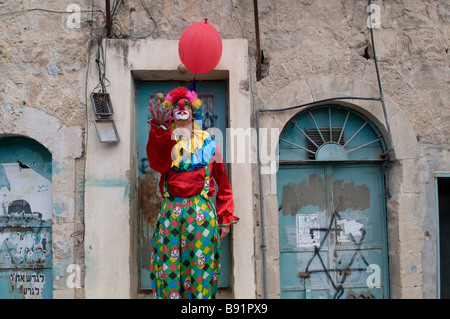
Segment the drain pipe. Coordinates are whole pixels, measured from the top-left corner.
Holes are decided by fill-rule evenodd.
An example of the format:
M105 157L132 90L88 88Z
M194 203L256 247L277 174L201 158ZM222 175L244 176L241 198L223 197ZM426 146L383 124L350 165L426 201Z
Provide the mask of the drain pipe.
M111 37L112 29L111 13L111 9L110 0L105 0L106 16L106 25L107 37L109 38Z
M257 70L257 81L259 81L262 79L261 60L260 36L259 25L259 23L258 0L253 0L254 11L255 29L256 44L257 66L256 64Z
M263 270L263 293L264 299L267 299L267 274L266 255L267 249L266 245L265 232L263 192L262 179L261 165L260 154L260 146L259 148L260 138L259 130L260 124L260 110L257 110L256 114L257 130L257 160L258 164L260 208L261 216L261 242ZM259 24L259 19L258 0L253 0L254 14L255 25L256 55L257 59L256 64L256 73L257 81L262 80L261 59L260 37Z
M370 25L369 30L370 28L370 32L374 62L376 72L379 91L380 96L380 100L382 107L385 120L386 126L388 132L389 142L390 145L393 146L393 141L390 126L388 119L387 111L386 109L384 97L378 65L376 54L374 38L373 31L372 20L371 16L372 12L372 2L373 1L369 0L369 4L370 16L369 14ZM390 154L388 152L388 159ZM387 148L390 149L390 147Z
M261 109L258 109L256 113L256 120L257 130L256 128L257 136L257 160L258 164L259 186L259 192L261 223L261 247L262 251L263 275L263 283L264 299L267 299L267 274L266 255L267 249L266 244L265 233L264 210L263 192L262 177L261 167L260 150L260 135L259 131L260 125L260 115Z

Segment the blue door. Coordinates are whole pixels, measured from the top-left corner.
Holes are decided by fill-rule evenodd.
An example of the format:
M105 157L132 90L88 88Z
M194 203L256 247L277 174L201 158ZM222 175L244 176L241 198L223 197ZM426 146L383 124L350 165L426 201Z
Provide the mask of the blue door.
M43 146L32 140L22 137L10 137L0 139L0 281L0 299L51 299L53 292L52 257L52 189L51 185L52 167L51 154Z
M160 174L149 168L146 150L150 128L147 122L151 116L148 108L150 99L153 99L155 94L160 93L166 94L178 86L188 87L189 83L183 82L138 82L137 87L137 106L136 115L138 171L139 211L138 223L139 263L139 291L148 292L151 287L149 272L151 255L151 241L162 201L159 191L158 185ZM222 150L225 159L226 157L225 137L227 117L226 113L227 99L227 83L223 81L201 81L196 83L196 91L202 102L204 116L203 129L211 129L210 132L214 135ZM221 241L221 258L222 266L219 281L219 287L231 287L229 235ZM211 130L214 128L219 130Z
M280 166L277 176L277 190L279 206L279 233L281 298L389 298L389 291L385 209L382 158L385 148L381 135L369 121L355 112L341 107L325 106L302 113L289 122L280 137Z

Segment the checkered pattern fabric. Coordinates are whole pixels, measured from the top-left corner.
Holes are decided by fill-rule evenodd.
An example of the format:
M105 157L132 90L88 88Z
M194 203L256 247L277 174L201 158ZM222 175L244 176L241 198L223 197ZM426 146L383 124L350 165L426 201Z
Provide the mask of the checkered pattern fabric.
M219 233L216 212L210 199L206 196L200 195L185 198L181 197L166 197L162 205L152 242L152 250L150 272L153 293L155 298L186 299L200 299L215 298L217 290L218 277L220 272L220 246ZM206 187L210 183L205 183L204 192Z
M218 276L220 272L220 242L216 215L212 203L199 195L190 198L175 197L164 200L152 242L152 257L150 271L153 293L156 298L166 298L177 299L181 298L192 299L215 298L217 287Z

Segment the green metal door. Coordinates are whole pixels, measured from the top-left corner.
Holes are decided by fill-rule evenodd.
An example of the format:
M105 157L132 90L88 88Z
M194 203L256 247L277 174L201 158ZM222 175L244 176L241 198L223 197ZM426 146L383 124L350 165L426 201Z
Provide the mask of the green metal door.
M52 257L52 189L51 185L52 167L51 154L42 146L33 140L22 137L10 137L0 139L0 288L0 299L51 299L53 292Z
M150 126L147 122L151 116L148 108L150 99L153 99L156 93L166 94L173 89L179 86L188 87L189 83L181 82L138 82L137 87L137 94L136 127L138 151L138 178L139 200L138 234L139 252L139 291L148 292L151 287L149 272L150 265L151 241L154 229L162 201L159 191L158 185L160 174L149 168L146 150L149 134ZM226 108L228 96L227 91L227 83L223 81L201 81L196 83L196 92L201 100L204 115L203 128L210 131L215 137L222 151L224 158L226 158L226 127L227 117ZM218 283L219 287L231 287L229 235L221 241L221 272Z
M317 108L303 113L293 119L282 133L280 139L280 166L277 176L277 190L279 206L279 233L281 298L389 298L388 265L383 173L381 158L384 148L380 134L376 130L365 118L354 112L343 108L327 106Z

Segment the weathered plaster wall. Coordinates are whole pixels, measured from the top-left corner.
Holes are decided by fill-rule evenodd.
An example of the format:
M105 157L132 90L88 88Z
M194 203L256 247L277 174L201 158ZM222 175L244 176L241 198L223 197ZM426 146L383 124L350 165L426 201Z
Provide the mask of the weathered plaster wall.
M40 110L26 106L2 105L0 109L0 136L25 136L35 140L47 148L52 155L52 210L53 216L52 237L53 269L54 279L53 284L54 290L53 294L54 298L74 298L80 296L80 291L66 284L72 271L68 270L68 265L79 265L81 271L84 262L80 257L77 247L78 241L71 236L80 226L78 214L77 198L81 196L80 185L76 179L77 159L82 155L82 136L80 127L68 127L56 118ZM76 279L81 285L81 279L79 275Z
M68 126L83 126L85 122L84 90L85 60L90 30L84 13L80 28L67 28L67 19L70 15L65 12L68 5L66 1L53 1L48 3L21 1L8 2L1 5L0 25L2 30L0 38L0 63L3 76L1 80L0 99L6 103L17 105L26 105L40 109L60 119ZM37 8L58 11L52 12L33 10ZM84 8L83 1L72 1L71 3L78 3Z
M83 289L68 288L67 279L83 286L84 268L83 233L78 233L83 227L83 190L84 180L83 137L86 113L84 93L86 53L90 31L84 13L80 28L71 29L67 27L67 1L54 1L46 3L31 1L1 1L0 6L0 69L2 75L0 79L0 111L1 135L22 135L36 140L52 152L53 164L53 246L54 298L79 298L84 296ZM71 264L79 266L80 273L74 279L75 267L71 270L67 268ZM84 7L84 1L72 1L79 4Z
M435 172L449 170L448 154L449 80L448 54L449 38L449 6L443 1L424 2L420 1L405 2L377 1L381 9L381 28L374 30L375 42L384 92L386 96L391 129L398 132L393 135L396 161L389 166L387 185L389 189L388 210L391 268L391 292L393 298L437 298L436 252L436 219L434 177ZM253 82L254 105L263 108L278 108L292 106L319 99L350 94L355 84L367 83L372 90L362 90L358 96L377 96L376 75L371 52L369 31L365 23L367 1L300 1L299 6L288 6L288 2L267 2L271 9L269 14L260 14L260 27L262 34L262 48L267 61L265 77L259 82ZM357 103L371 114L379 118L381 108L367 108L366 103ZM270 113L269 125L276 125L281 119ZM268 181L264 189L275 189ZM276 254L269 264L275 265L277 258ZM265 207L277 207L273 204L267 203ZM271 275L276 275L276 266ZM380 118L381 129L384 121Z
M387 184L390 196L388 203L392 291L396 298L418 297L433 298L437 296L436 259L436 219L434 177L435 172L450 172L449 145L449 74L450 6L446 0L427 1L415 0L401 1L373 1L380 6L381 29L374 29L376 49L391 127L394 132L395 161L388 170ZM263 79L256 82L255 37L252 1L224 0L181 1L163 0L151 1L125 0L114 24L114 35L132 42L140 39L177 40L186 26L205 18L218 29L223 39L247 39L250 67L249 80L238 84L240 92L251 95L253 111L260 108L281 108L326 97L355 93L373 96L378 94L377 81L371 52L369 30L366 25L368 1L288 0L259 0L259 20L263 61ZM63 195L72 202L55 221L65 223L59 234L61 252L81 250L76 262L83 263L83 245L74 247L70 235L80 228L84 210L83 188L85 176L84 169L86 147L83 143L90 103L85 95L87 62L93 51L89 50L90 39L98 37L102 33L104 1L74 0L69 3L78 4L82 11L79 28L68 28L67 1L17 1L0 2L0 71L0 103L10 111L7 118L2 112L2 134L22 134L32 137L32 130L21 125L47 128L46 121L38 122L33 118L27 118L25 125L22 116L14 117L24 107L30 115L36 109L60 121L58 125L77 132L76 139L82 146L71 158L64 171L75 186L73 193ZM358 103L357 107L386 130L381 107L376 103ZM256 165L252 165L254 225L259 225L259 190ZM266 176L264 183L266 207L276 207L273 202L273 182ZM283 127L288 117L272 114L264 119L265 125ZM61 132L49 130L44 147L52 141L68 144ZM269 269L270 278L277 278L276 253ZM258 230L254 246L259 259L261 254ZM262 296L260 274L257 280L257 295ZM270 243L275 252L278 244L275 236ZM255 126L254 112L250 112L250 125ZM278 222L274 217L268 221L274 225ZM83 233L74 240L82 242ZM87 12L94 4L94 13ZM270 296L277 297L276 288ZM15 132L10 125L18 127Z

